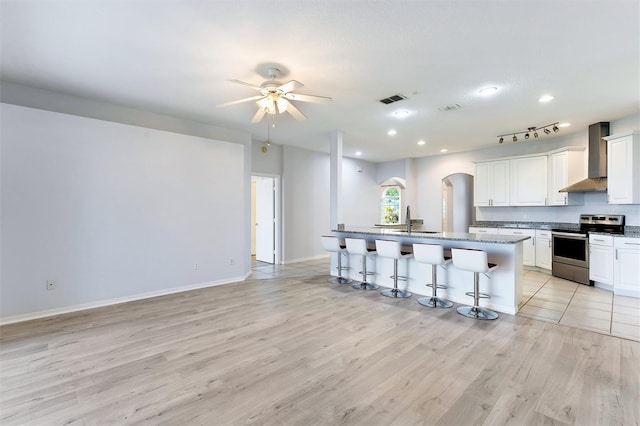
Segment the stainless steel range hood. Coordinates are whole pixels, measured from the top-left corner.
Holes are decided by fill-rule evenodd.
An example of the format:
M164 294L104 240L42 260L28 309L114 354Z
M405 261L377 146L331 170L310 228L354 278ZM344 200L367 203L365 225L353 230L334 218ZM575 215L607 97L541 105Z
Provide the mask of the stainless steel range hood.
M601 122L589 125L588 170L588 178L580 181L560 190L560 192L594 192L607 190L607 144L603 137L609 136L609 122Z

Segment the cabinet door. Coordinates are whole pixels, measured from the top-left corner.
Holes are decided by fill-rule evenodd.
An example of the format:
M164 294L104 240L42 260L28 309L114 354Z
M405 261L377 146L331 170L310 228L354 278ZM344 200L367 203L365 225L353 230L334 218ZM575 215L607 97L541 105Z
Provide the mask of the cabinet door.
M549 182L548 205L567 205L568 193L559 192L559 190L568 186L568 152L561 152L550 156L549 161L550 172L549 175Z
M522 158L511 160L511 205L518 206L542 206L546 205L547 193L547 156L538 156L534 157Z
M551 242L551 236L550 232L540 233L536 232L535 247L535 258L536 266L542 268L546 269L551 270L552 255Z
M492 182L491 205L494 206L510 206L509 181L509 170L510 165L508 160L504 160L491 163L493 170Z
M633 203L632 195L633 187L633 145L632 135L608 141L608 171L608 202L611 204L628 204Z
M628 238L616 238L614 247L615 251L614 270L614 292L625 296L640 297L640 239Z
M596 281L607 284L613 284L613 248L605 246L590 244L589 249L589 280Z
M527 235L532 238L523 241L523 264L529 266L536 266L535 235L535 230L525 229L502 229L498 228L498 234L505 235L513 235L522 236Z
M489 191L490 187L490 163L481 163L476 165L476 174L474 180L474 206L490 206L490 195Z

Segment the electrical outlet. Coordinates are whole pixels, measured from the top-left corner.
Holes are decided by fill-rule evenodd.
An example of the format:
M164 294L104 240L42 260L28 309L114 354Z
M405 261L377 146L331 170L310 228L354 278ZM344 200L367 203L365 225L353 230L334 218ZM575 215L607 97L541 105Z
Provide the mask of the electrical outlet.
M228 263L229 265L233 265L234 264L234 260L233 258L229 258Z
M47 290L54 290L56 288L56 284L54 280L47 280L46 286Z
M194 263L193 268L194 270L198 270L199 269L199 265L198 263Z

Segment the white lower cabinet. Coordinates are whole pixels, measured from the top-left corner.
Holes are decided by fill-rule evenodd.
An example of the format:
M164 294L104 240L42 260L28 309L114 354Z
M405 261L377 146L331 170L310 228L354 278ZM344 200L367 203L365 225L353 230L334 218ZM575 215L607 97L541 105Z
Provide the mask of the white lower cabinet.
M589 280L609 285L613 285L614 277L614 238L611 236L593 234L589 236Z
M497 228L474 227L469 227L469 233L473 233L492 234L498 234L498 232Z
M523 264L527 266L536 266L535 236L535 229L524 229L502 228L498 228L498 234L504 235L528 236L532 238L523 241Z
M619 295L635 297L640 297L640 238L616 237L614 239L614 293Z
M551 270L552 266L552 246L551 231L547 230L535 230L535 264L536 266L544 269Z

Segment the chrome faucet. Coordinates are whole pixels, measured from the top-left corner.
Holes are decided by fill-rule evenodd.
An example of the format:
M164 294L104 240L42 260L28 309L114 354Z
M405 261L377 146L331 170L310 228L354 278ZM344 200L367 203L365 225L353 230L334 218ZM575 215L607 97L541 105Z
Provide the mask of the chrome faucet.
M410 234L412 226L411 221L410 206L407 206L406 213L406 220L405 218L407 225L407 232L409 232Z

